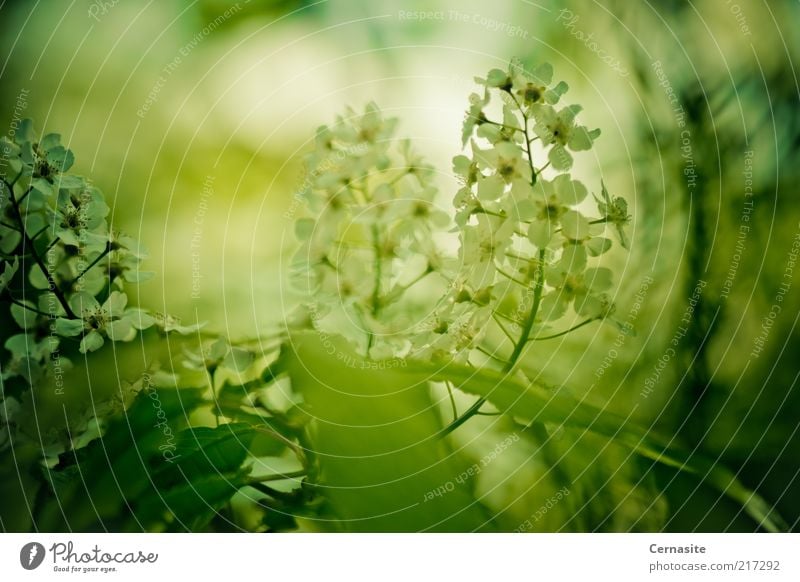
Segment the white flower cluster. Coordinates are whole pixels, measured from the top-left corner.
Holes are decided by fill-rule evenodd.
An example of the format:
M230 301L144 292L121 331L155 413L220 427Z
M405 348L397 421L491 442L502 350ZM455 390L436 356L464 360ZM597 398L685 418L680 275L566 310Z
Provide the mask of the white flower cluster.
M622 228L629 220L625 200L609 196L603 185L595 206L596 216L587 216L588 189L568 173L573 164L572 152L589 150L601 131L577 124L578 104L555 109L568 88L565 82L554 83L550 64L530 70L513 60L506 71L495 69L477 80L483 90L471 95L461 138L471 153L453 158L453 171L462 184L454 198L456 228L461 244L457 261L445 260L433 237L451 222L448 214L435 207L430 169L411 151L408 141L393 142L396 120L383 118L376 105L370 104L362 116L350 111L333 126L318 129L315 149L307 158L310 186L306 195L311 216L296 221L296 234L303 243L293 262L297 282L311 299L302 321L317 328L324 317L344 336L349 322L366 346L364 353L373 358L405 356L435 360L468 359L475 348L486 352L480 341L493 324L503 331L512 344L510 356L493 358L511 370L528 341L545 337L544 331L562 317L582 318L580 325L607 317L614 309L608 293L612 286L612 271L589 263L613 246L605 231L614 226L623 246L627 246ZM433 271L439 273L452 287L418 326L419 314L408 301L398 302L409 287ZM535 155L543 157L540 168L535 162Z
M391 357L408 351L407 331L414 326L414 309L406 302L401 309L397 304L411 287L431 273L443 271L444 259L433 240L433 234L450 225L450 215L435 204L436 190L432 184L432 171L411 148L409 141L393 139L398 120L384 117L376 105L370 103L362 114L349 110L332 125L318 128L314 151L306 157L309 187L305 193L309 216L298 219L295 225L296 236L303 243L292 262L294 285L307 295L305 322L321 328L324 320L355 342L366 346L363 352L374 358Z
M542 332L564 316L581 317L584 323L607 317L614 308L607 293L612 287L612 272L604 267L589 266L591 259L608 251L613 242L604 236L607 226L616 226L622 246L628 246L621 229L629 220L624 199L611 199L604 188L596 206L599 216L587 216L584 203L589 195L586 186L568 174L574 160L570 152L588 150L601 131L577 124L578 104L555 109L568 88L565 82L553 83L553 68L546 64L532 70L513 60L507 70L492 69L485 78L475 79L484 89L471 95L462 135L464 145L469 144L471 155L455 156L452 169L463 185L455 196L456 220L460 233L459 267L452 295L445 300L430 323L427 335L418 339L423 357L466 359L491 324L495 323L513 345L509 356L494 358L511 370L528 341L546 336ZM535 154L548 159L537 168ZM497 105L494 118L490 118L492 105ZM499 103L492 103L492 96L499 96ZM549 179L542 174L549 167Z

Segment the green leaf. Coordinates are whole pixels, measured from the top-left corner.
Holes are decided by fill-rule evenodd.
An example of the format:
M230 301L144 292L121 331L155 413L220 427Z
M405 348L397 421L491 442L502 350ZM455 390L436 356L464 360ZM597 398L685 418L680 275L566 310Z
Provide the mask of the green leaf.
M17 230L13 230L6 227L0 226L0 252L7 254L11 254L18 246L22 239L21 235Z
M134 510L138 520L149 523L165 520L170 530L200 531L223 505L224 506L236 492L247 484L246 471L227 475L204 475L193 481L187 482L154 495L145 496L136 505Z
M249 451L255 431L249 424L233 423L213 428L207 427L189 428L177 434L173 448L170 444L169 463L161 463L151 474L159 495L149 495L136 505L135 511L138 518L148 522L168 514L175 524L172 528L195 530L202 528L214 515L238 490L246 485L250 470L242 466L249 457Z
M224 359L222 365L227 368L236 372L241 373L247 370L251 366L255 359L255 355L250 351L243 348L236 347L232 347L230 351Z
M472 531L486 528L491 518L474 499L469 482L458 484L455 479L468 467L438 437L441 425L425 381L398 371L399 360L385 364L383 369L355 354L342 338L327 338L323 343L315 332L294 335L281 357L289 372L293 388L303 395L313 454L319 461L318 489L341 519L343 528L353 531Z
M110 529L114 531L139 531L143 528L156 529L159 523L163 529L168 520L169 506L161 502L158 511L147 512L141 508L157 506L159 500L170 493L169 502L175 501L172 492L157 485L154 476L173 471L172 483L181 483L174 463L168 460L174 456L166 452L175 450L180 430L186 423L188 416L203 403L202 390L154 388L147 386L136 397L124 413L111 419L103 436L91 442L84 448L62 454L57 465L45 473L53 491L39 502L37 526L48 531L89 531ZM170 481L162 476L163 482Z
M456 364L441 367L420 363L413 363L403 370L417 381L427 380L451 381L462 390L484 397L499 409L532 422L549 423L582 429L600 434L628 447L645 458L694 474L706 484L740 503L744 509L761 527L772 532L785 531L789 528L774 509L756 493L746 488L731 471L713 460L681 450L648 430L628 422L624 418L571 396L562 391L550 392L532 385L524 385L518 380L498 371L470 368Z
M243 423L232 423L213 428L207 427L200 427L188 429L180 433L175 452L175 466L180 468L181 475L189 480L210 474L221 475L236 472L248 457L248 452L256 431L251 425Z

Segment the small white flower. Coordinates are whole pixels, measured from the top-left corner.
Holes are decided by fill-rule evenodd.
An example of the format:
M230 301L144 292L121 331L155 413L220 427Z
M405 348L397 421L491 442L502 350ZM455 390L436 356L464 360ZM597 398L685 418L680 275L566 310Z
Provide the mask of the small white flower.
M143 318L140 310L124 310L127 303L127 295L113 290L102 306L93 295L83 292L76 293L70 300L70 305L73 311L79 315L80 319L72 319L60 318L56 320L56 330L59 335L70 337L83 334L80 344L80 351L84 353L97 350L104 344L104 336L113 341L130 341L135 337L137 329L144 329L153 324L152 318Z
M489 102L490 99L487 87L482 97L476 93L472 93L469 98L470 106L465 117L462 128L462 145L466 145L473 133L475 126L484 123L486 118L483 109Z
M581 151L590 149L594 140L601 134L599 129L589 131L585 126L578 126L574 119L583 108L578 105L571 105L563 108L557 112L551 105L539 105L534 110L535 120L534 131L545 145L552 145L548 155L549 160L555 170L569 170L573 162L572 155L566 150Z
M515 231L515 224L511 221L480 214L477 217L477 224L465 226L461 233L462 243L460 254L462 265L466 273L466 279L474 290L489 286L493 283L496 270L496 260L503 260L505 252L512 243L512 236Z
M544 103L555 104L568 89L568 85L563 81L558 83L555 87L549 88L553 78L553 67L548 63L543 63L531 71L527 70L518 60L513 60L509 68L512 84L511 92L516 96L521 105L530 111L533 106Z
M546 270L546 276L547 284L554 288L542 299L541 308L541 317L543 321L553 321L563 316L569 307L573 305L575 312L580 315L592 318L598 318L608 311L609 303L604 293L612 287L612 274L610 270L603 267L580 270L581 259L575 257L581 253L577 250L576 254L566 253L558 264ZM585 257L582 262L585 266Z
M529 240L540 249L549 245L559 228L564 237L571 240L582 240L590 236L590 226L588 220L579 212L572 208L585 199L588 193L587 189L580 181L572 180L568 174L561 174L552 181L539 179L533 188L533 201L537 208L536 216L529 226L528 235Z

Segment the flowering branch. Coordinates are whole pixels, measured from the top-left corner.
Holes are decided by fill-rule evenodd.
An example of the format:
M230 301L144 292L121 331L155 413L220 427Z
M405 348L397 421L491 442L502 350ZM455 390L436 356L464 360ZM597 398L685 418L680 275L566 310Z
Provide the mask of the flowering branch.
M28 234L20 207L20 201L24 199L32 190L32 186L28 187L23 195L19 200L14 196L13 185L19 177L10 183L3 179L3 183L8 190L11 206L19 226L19 231L23 238L25 247L29 249L34 260L41 270L47 281L49 289L54 294L64 310L69 319L77 319L77 316L71 308L67 299L63 292L56 282L46 265L34 246L34 242Z

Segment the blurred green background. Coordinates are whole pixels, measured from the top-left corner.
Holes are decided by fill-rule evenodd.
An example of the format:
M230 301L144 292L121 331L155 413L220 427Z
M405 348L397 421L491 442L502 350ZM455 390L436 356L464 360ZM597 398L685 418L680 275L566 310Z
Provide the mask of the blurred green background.
M598 193L601 176L612 193L628 198L633 216L631 252L606 257L619 270L618 319L634 322L638 334L622 338L609 326L588 328L545 346L525 365L551 385L561 385L721 460L777 508L795 529L800 518L798 348L799 266L791 270L792 244L800 236L798 74L800 4L786 1L538 2L261 1L54 1L7 1L0 5L0 117L4 133L16 116L32 117L39 132L59 131L77 156L77 171L91 177L113 203L113 222L142 241L149 251L147 267L158 275L137 289L140 302L234 337L252 336L278 324L295 299L286 294L284 262L295 251L291 219L285 216L303 179L302 154L310 149L314 130L348 105L360 108L371 99L401 121L400 129L438 169L443 201L456 191L448 160L460 150L460 126L474 76L504 65L512 55L550 63L571 88L566 100L583 104L582 122L603 132L592 153L578 157L575 173ZM653 473L665 489L669 529L753 529L736 509L664 470ZM636 517L653 502L634 485L615 493L597 476L600 501ZM142 356L122 351L94 369L130 382ZM691 306L690 325L661 371L657 368ZM538 503L521 499L516 520L523 521ZM492 494L515 499L515 485L507 482ZM476 419L465 438L479 434L492 420ZM588 462L602 455L591 441L581 449ZM752 354L767 317L768 329L761 354ZM563 514L546 527L578 528ZM511 468L525 462L528 453L502 458ZM634 520L623 515L609 527L625 528ZM706 284L695 305L689 302L700 280ZM530 475L522 476L518 492L528 491ZM778 303L782 311L770 320L771 305ZM780 284L790 285L779 303Z

